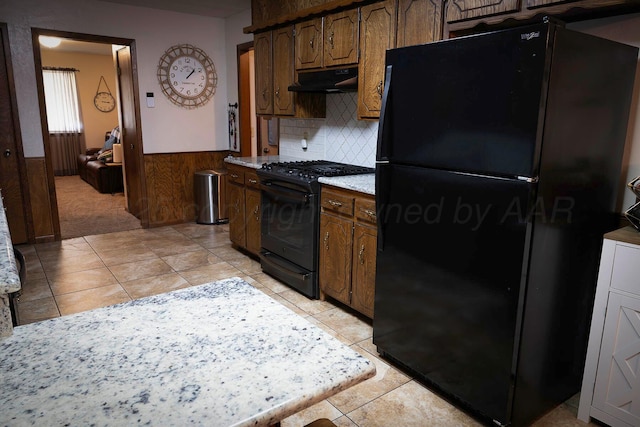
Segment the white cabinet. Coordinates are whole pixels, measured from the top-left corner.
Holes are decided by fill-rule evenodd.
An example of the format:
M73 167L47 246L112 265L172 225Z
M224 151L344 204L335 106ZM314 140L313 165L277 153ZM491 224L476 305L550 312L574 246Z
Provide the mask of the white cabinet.
M600 264L599 274L579 407L578 418L583 421L588 421L591 416L614 427L621 426L640 426L640 233L629 227L605 234Z

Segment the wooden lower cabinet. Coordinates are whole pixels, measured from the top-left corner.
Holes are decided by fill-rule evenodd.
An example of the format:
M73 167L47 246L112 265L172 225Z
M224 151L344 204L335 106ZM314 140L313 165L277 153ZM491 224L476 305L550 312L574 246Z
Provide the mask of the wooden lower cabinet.
M261 199L258 177L254 169L235 165L228 165L227 201L229 222L229 236L232 243L254 255L258 256L261 245L260 235L261 231L260 211Z
M245 201L246 249L253 254L258 255L261 247L261 219L260 221L261 195L260 190L248 186L245 190Z
M377 236L375 212L375 202L373 196L332 187L323 186L321 193L321 206L319 268L320 299L329 296L347 305L368 317L373 319L375 284L375 270L377 243Z

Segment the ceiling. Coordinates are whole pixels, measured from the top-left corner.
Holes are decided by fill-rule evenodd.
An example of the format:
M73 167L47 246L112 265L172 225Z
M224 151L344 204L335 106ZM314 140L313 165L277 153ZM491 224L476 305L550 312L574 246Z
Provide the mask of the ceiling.
M100 1L152 8L197 15L222 18L228 17L251 8L251 0L157 0L98 0Z

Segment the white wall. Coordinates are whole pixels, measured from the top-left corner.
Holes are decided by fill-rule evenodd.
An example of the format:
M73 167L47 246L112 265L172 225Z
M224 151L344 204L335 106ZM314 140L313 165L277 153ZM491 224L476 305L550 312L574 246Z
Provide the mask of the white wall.
M226 33L226 50L227 72L227 85L228 103L233 104L238 102L237 55L237 46L244 43L249 42L253 40L253 34L244 34L242 30L251 24L251 9L247 10L227 18L225 23Z
M633 14L617 17L587 21L571 24L568 28L634 46L640 47L640 14ZM640 175L640 75L640 61L635 75L636 76L627 136L627 155L623 169L626 183ZM635 203L635 197L631 191L621 187L619 194L619 206L622 212Z
M188 152L210 150L224 150L228 148L227 121L228 90L234 85L229 80L229 72L235 77L236 62L228 59L229 39L243 39L242 27L250 25L250 11L230 18L239 28L229 28L223 19L184 14L93 0L3 0L0 4L0 21L7 22L25 157L39 157L44 155L33 58L31 27L87 34L135 39L141 107L141 129L145 153ZM156 74L159 58L168 47L184 43L192 44L204 50L212 59L217 69L218 85L213 99L203 107L191 110L183 109L173 104L162 94ZM156 108L146 108L145 92L154 92ZM235 44L232 53L235 59Z

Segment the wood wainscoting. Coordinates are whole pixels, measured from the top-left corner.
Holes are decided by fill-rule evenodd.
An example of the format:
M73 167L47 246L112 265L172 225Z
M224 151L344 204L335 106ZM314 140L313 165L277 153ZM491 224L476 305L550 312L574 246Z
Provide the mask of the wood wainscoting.
M194 197L194 175L196 171L214 169L221 169L225 167L224 159L230 151L212 151L210 152L176 153L164 154L148 154L144 155L149 227L155 227L193 221L197 218Z

